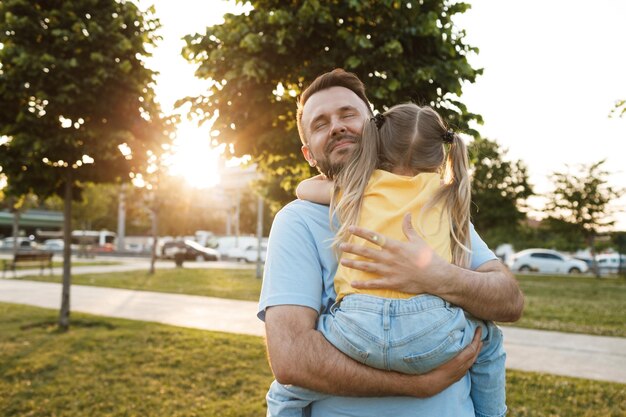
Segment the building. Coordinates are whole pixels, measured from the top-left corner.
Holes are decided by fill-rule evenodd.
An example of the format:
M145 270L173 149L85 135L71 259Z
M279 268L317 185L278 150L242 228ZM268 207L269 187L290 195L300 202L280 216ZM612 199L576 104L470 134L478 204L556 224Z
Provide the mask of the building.
M45 210L31 209L20 213L19 220L19 225L20 235L28 236L32 235L40 239L45 239L46 232L51 232L58 233L63 229L64 217L62 212ZM10 237L13 233L14 214L6 209L0 212L0 237Z

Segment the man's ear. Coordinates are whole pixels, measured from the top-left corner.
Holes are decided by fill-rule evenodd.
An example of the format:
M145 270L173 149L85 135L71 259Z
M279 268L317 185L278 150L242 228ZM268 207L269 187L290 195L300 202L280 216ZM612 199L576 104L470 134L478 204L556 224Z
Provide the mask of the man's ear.
M311 153L308 145L303 145L301 148L302 153L304 157L307 161L311 167L315 167L317 164L317 162L313 157L312 153Z

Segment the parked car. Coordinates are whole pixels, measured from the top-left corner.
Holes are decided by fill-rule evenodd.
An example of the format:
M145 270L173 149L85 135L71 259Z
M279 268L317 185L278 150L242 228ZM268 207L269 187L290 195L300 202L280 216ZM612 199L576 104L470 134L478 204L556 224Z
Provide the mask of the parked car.
M573 258L581 261L585 263L590 271L593 265L593 260L590 258L579 256L574 256Z
M242 248L234 248L230 249L227 253L228 258L242 262L246 262L253 263L257 261L258 255L258 244L256 243L254 244L248 245ZM261 262L265 262L266 255L267 249L267 243L261 243Z
M215 249L219 251L223 258L229 257L229 253L234 249L242 250L250 245L254 245L258 242L258 238L254 236L221 236L216 239L217 244ZM263 238L263 243L267 243L267 238Z
M64 247L64 243L63 239L46 239L41 246L41 249L48 251L63 251Z
M176 241L170 241L165 243L162 247L162 258L174 259L176 253L184 252L184 260L197 260L218 261L220 258L220 254L216 250L202 246L196 242L191 240L180 240Z
M545 249L528 249L516 253L507 264L512 271L519 272L529 272L550 273L563 274L567 273L574 274L584 273L588 271L588 265L583 261L563 255L556 251Z
M140 243L132 242L134 243L126 243L125 246L125 251L135 253L149 252L149 251L146 247L146 246Z
M33 239L25 237L18 237L17 239L18 249L22 251L27 250L34 250L38 249L38 245ZM12 249L14 246L14 237L8 237L1 240L1 247L7 249Z
M616 253L611 254L605 254L597 255L596 259L600 274L617 274L620 270L620 262L621 264L621 270L622 272L626 271L626 255L620 255Z
M64 240L55 238L53 239L48 239L43 241L43 243L38 246L38 248L46 251L57 252L62 252L64 248ZM76 251L80 250L80 245L76 244L70 244L71 251Z

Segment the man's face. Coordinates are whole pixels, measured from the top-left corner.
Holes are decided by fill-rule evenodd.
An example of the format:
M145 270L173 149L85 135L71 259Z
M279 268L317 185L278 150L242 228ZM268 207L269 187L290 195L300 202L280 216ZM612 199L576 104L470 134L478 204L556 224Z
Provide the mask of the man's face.
M331 179L339 172L354 150L356 145L361 139L362 130L364 123L369 116L369 110L361 99L352 91L343 87L334 87L318 92L309 97L303 108L301 121L307 144L301 147L303 154L311 166L317 166L320 171Z

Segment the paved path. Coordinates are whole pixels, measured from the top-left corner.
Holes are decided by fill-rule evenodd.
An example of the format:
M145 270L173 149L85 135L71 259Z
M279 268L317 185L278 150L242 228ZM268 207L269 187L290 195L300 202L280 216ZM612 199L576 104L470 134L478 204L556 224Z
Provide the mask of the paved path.
M72 311L88 313L98 315L156 322L179 326L260 336L264 335L263 325L256 317L257 303L206 297L73 285L71 296ZM504 327L505 345L508 354L507 368L592 379L626 383L626 338L604 337ZM9 302L58 309L60 304L61 286L55 283L9 280L0 280L0 302Z

